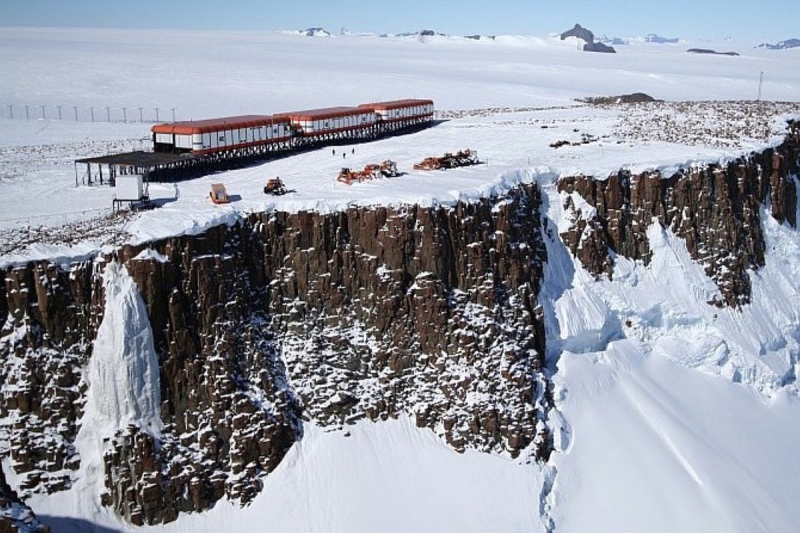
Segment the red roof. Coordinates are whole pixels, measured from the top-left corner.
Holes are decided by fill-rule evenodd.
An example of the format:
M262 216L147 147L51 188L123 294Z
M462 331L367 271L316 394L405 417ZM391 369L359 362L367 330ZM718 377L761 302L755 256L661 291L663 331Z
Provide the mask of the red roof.
M425 105L433 105L434 101L427 99L404 99L398 100L362 104L358 107L368 108L378 110L384 110L395 109Z
M275 115L275 117L288 117L294 121L301 121L320 120L358 115L363 114L366 110L360 106L358 107L337 107L282 113Z
M288 122L285 118L280 118L267 115L244 115L209 119L159 124L155 125L151 128L151 132L155 133L159 133L187 135L212 132L224 130L245 128L262 126Z

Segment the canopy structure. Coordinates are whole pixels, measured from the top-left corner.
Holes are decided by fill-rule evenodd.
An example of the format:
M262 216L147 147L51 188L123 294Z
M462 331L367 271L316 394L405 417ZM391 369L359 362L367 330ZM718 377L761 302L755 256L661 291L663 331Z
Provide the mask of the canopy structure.
M76 178L76 186L79 185L80 177L78 171L78 164L86 164L86 172L83 176L83 183L90 185L97 180L102 185L104 181L103 166L108 168L108 180L113 181L115 175L141 174L147 177L160 170L184 168L192 165L197 158L192 153L179 154L135 151L130 152L79 159L75 160ZM93 176L92 165L97 165L97 178Z

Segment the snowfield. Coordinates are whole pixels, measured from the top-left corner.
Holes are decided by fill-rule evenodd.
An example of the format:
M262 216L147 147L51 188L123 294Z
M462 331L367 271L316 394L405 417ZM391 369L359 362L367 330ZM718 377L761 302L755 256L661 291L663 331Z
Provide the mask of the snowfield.
M158 381L144 307L124 269L106 269L106 310L90 365L90 399L77 445L86 461L72 491L51 496L35 495L26 502L57 532L162 531L180 533L263 529L300 532L447 531L457 532L800 531L800 457L800 401L796 383L800 359L800 232L762 215L767 248L765 268L753 273L753 303L736 311L707 305L719 289L690 258L684 242L654 223L647 232L654 259L648 267L618 257L613 281L593 279L556 237L570 223L555 185L557 177L582 174L602 179L623 167L634 172L658 168L666 175L682 167L730 159L781 142L787 118L800 117L800 50L768 51L740 42L657 44L633 40L612 55L579 52L575 41L546 37L500 36L496 38L338 36L317 39L284 32L243 33L0 28L0 267L38 258L64 262L123 244L199 232L263 209L336 211L352 205L408 204L446 205L502 193L521 183L540 183L551 236L541 302L546 312L548 356L556 385L557 410L550 414L557 449L547 466L471 452L458 454L407 418L378 424L363 422L332 433L310 426L276 471L266 477L264 491L245 510L222 501L207 513L183 516L166 526L133 528L101 508L96 497L102 484L101 440L119 425L132 421L158 431L158 399L138 390ZM150 183L149 193L164 205L150 212L110 214L114 188L86 184L76 158L148 147L150 123L140 123L135 108L160 109L162 121L174 107L178 120L345 105L407 97L433 98L442 123L421 132L372 142L316 150L177 184ZM405 175L347 186L334 180L342 165L357 168L391 158ZM426 157L467 148L477 150L483 165L446 171L415 172L412 165ZM18 113L28 103L33 114L93 106L98 117L126 108L128 122L30 118ZM645 92L667 103L590 106L575 98ZM206 199L211 182L223 182L236 200L227 206L214 206ZM280 176L294 192L277 199L261 192L271 176ZM146 357L128 361L124 376L111 371L129 346ZM694 45L741 53L736 57L684 53ZM2 464L12 487L16 480L6 461ZM755 102L763 71L763 102Z

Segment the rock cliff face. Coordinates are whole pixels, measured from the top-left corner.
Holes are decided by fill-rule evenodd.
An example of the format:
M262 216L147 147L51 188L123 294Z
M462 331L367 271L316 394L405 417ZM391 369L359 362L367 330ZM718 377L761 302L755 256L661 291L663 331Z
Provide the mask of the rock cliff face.
M205 510L224 496L245 504L261 489L261 478L275 468L293 443L302 437L304 420L335 429L364 417L375 421L402 415L412 415L420 427L430 427L456 450L472 449L547 459L552 443L544 423L551 400L543 367L544 333L537 301L546 256L541 236L538 188L523 187L504 198L450 208L354 208L342 213L259 213L232 227L217 227L200 236L174 238L140 247L123 247L112 257L62 266L36 262L2 272L5 282L0 294L0 438L9 441L12 468L22 477L22 493L68 489L82 460L76 440L90 384L86 370L104 314L103 273L109 261L123 262L145 305L158 357L162 430L157 436L134 424L117 431L103 442L106 492L101 501L134 524L169 522L181 512Z
M101 502L135 525L169 522L183 512L202 511L224 497L246 505L261 489L263 477L275 469L309 422L334 430L358 420L409 416L459 451L467 449L547 460L553 443L545 422L552 402L544 360L544 326L538 302L546 256L541 227L540 192L536 186L523 186L502 197L448 207L353 208L340 213L264 213L251 215L234 226L118 250L112 255L66 265L36 262L0 271L0 442L8 443L8 462L19 478L19 496L69 489L86 461L102 460L105 488ZM764 264L764 242L759 221L765 202L774 218L796 225L800 133L796 125L782 146L722 165L691 169L674 176L617 174L602 181L579 177L561 179L557 188L575 223L560 236L591 273L613 276L614 254L648 262L651 255L645 230L655 221L685 239L690 253L719 285L723 298L710 304L737 306L750 301L748 270ZM107 275L124 276L151 334L159 383L153 409L160 415L160 431L138 423L120 424L102 434L88 418L103 374L90 371L100 359L105 320L118 315L107 307ZM81 455L86 439L102 438L102 458Z
M591 273L613 277L613 254L648 263L651 257L646 232L654 220L684 239L692 258L705 265L707 273L720 288L722 299L711 303L736 307L749 302L751 285L747 270L763 267L765 246L760 220L762 205L769 205L772 217L781 222L797 226L797 196L800 149L800 126L794 123L791 133L780 147L737 159L726 164L694 168L666 178L657 172L635 175L622 171L603 180L581 177L563 178L558 184L566 209L572 212L574 224L560 236L572 252Z
M0 469L0 533L50 533L50 528L40 523L32 511L24 503L20 501L16 494L7 483L2 469Z
M79 263L65 269L53 264L42 262L3 273L5 282L0 289L0 323L4 324L0 330L0 391L0 419L3 423L15 470L22 480L19 489L24 493L32 490L53 492L71 487L72 472L80 465L75 443L86 390L81 373L91 352L91 342L102 311L102 294L92 277L96 271L91 263Z

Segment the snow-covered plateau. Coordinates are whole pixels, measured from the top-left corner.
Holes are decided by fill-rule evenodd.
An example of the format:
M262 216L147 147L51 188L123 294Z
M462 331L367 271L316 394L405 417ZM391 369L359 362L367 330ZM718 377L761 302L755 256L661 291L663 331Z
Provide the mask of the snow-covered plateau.
M543 532L800 531L800 457L800 402L796 381L800 365L800 140L787 121L800 119L800 49L770 50L735 41L656 44L634 39L611 54L582 53L571 38L512 36L478 38L350 35L310 38L300 33L0 28L0 270L6 277L0 296L0 449L4 478L52 532L384 531ZM161 121L272 113L416 97L435 101L437 124L413 134L312 150L174 184L149 183L149 194L162 205L152 211L111 213L114 187L88 183L76 158L148 148L156 112ZM423 158L466 148L477 150L483 165L429 172L412 169ZM403 175L348 185L335 181L341 166L359 167L394 159ZM643 175L688 182L680 214L665 187L653 208ZM652 207L655 215L620 230L608 222L618 205ZM582 251L595 243L635 242L635 250L603 249L609 261L595 272ZM578 99L645 92L658 102L592 105ZM207 200L210 184L223 181L234 202L216 206ZM591 180L620 182L619 195L585 193ZM29 515L17 501L6 505L0 489L0 520ZM293 192L277 198L261 189L275 175ZM738 51L738 56L686 54L692 46ZM709 218L723 221L714 234L690 225ZM755 207L744 194L757 189Z

